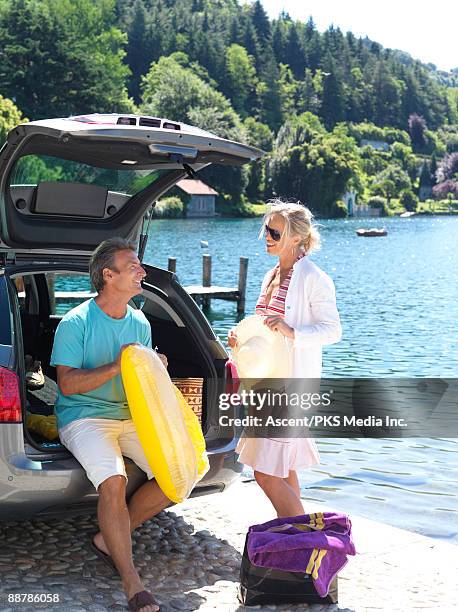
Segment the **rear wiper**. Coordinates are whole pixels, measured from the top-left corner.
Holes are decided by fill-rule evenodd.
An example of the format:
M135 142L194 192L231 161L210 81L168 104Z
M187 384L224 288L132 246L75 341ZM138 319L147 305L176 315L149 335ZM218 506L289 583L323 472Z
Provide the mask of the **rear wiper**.
M184 162L184 158L183 154L174 152L176 153L170 153L170 159L174 162L182 165L189 179L195 179L197 178L197 174L196 172L188 163Z
M187 163L183 163L183 167L185 170L187 174L190 179L197 179L197 174L195 170L188 164Z

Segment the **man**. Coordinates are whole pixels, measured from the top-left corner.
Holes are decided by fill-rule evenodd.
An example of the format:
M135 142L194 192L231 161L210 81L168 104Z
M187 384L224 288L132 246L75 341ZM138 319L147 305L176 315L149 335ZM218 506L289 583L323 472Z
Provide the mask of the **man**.
M133 563L131 533L141 524L168 506L170 502L157 485L146 459L130 415L120 374L121 351L130 344L140 343L151 348L151 328L144 314L128 305L129 300L142 291L141 282L146 274L131 243L121 238L113 238L101 243L92 256L89 268L92 283L98 295L74 308L64 316L56 331L51 362L56 367L59 392L55 408L61 441L82 465L99 494L98 513L100 532L95 535L92 544L96 553L119 571L130 609L145 612L156 612L159 608L153 596L145 590ZM134 494L126 506L126 472L122 455L129 457L147 474L148 480ZM161 354L161 359L167 367L167 359Z

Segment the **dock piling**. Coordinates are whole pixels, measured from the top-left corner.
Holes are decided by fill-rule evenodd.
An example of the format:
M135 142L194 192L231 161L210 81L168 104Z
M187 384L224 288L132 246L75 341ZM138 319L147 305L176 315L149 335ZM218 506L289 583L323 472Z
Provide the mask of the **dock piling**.
M202 279L203 279L202 283L203 287L211 287L211 272L212 262L211 255L204 253L202 262L203 264L203 275ZM202 305L204 309L209 308L210 304L210 297L202 297Z
M237 312L242 314L245 310L245 300L247 279L248 261L248 257L240 257L239 272L238 289Z
M172 257L169 257L168 260L168 271L175 273L176 271L176 258Z

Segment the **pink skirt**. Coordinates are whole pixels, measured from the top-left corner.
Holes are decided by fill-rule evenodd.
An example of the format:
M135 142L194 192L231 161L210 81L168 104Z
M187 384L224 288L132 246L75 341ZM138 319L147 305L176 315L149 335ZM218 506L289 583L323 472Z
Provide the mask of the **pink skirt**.
M311 438L246 438L242 435L235 450L239 454L238 461L253 468L253 470L270 475L282 478L288 477L289 471L309 468L320 463L319 453L315 441Z

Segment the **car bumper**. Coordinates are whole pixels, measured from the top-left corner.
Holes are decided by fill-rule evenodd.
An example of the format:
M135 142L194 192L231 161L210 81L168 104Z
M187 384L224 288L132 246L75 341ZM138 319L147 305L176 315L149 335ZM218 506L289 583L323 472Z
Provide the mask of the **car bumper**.
M32 460L22 452L9 457L8 461L2 460L0 466L0 521L27 519L34 517L61 516L75 515L95 511L98 499L98 494L81 466L74 457L67 455L51 461L42 461ZM200 496L222 491L233 483L238 477L243 467L237 460L235 452L235 440L231 440L226 444L208 450L210 469L204 477L193 490L191 497ZM126 470L128 477L126 494L128 499L146 480L146 475L131 460L125 459Z

